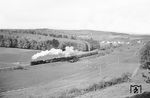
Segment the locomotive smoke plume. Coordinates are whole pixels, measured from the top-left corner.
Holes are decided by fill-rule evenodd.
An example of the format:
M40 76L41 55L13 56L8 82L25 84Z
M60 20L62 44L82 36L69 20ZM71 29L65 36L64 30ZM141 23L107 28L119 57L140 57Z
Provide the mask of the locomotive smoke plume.
M34 60L40 57L43 57L49 55L58 55L59 57L59 55L67 57L72 55L76 55L82 53L82 51L74 50L74 47L70 46L72 47L67 46L66 48L65 46L65 51L60 50L62 49L57 49L53 48L49 50L42 51L33 55L32 58L32 60Z

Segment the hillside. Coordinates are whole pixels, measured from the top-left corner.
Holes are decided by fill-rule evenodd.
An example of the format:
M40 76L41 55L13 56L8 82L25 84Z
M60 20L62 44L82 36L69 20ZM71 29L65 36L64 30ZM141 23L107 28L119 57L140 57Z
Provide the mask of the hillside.
M80 60L80 61L73 63L68 63L66 62L62 63L44 64L41 66L35 66L28 68L25 70L20 70L1 72L0 78L3 80L6 79L3 82L2 88L4 91L8 91L9 92L4 92L3 95L9 98L17 98L15 97L26 98L34 97L36 98L38 97L43 98L47 97L52 98L49 96L56 95L62 95L58 92L66 91L68 89L75 88L79 89L86 88L90 85L93 85L94 83L98 83L103 80L109 80L113 78L117 78L121 76L122 74L127 73L132 73L138 65L139 64L137 54L136 52L139 50L142 45L142 44L131 44L132 45L118 47L119 48L114 48L113 52L109 52L108 54L103 56L99 55L97 55L90 57L85 58ZM33 77L35 78L30 78ZM93 92L88 92L91 93ZM51 97L54 98L56 97ZM67 97L62 97L65 98Z
M139 55L144 53L143 52L139 52L145 44L149 39L149 36L141 35L132 35L112 32L108 32L88 30L59 30L45 29L15 30L10 29L8 30L1 30L0 35L6 36L6 40L10 39L17 38L17 45L23 41L19 39L25 39L29 42L33 40L39 44L34 45L40 47L38 51L36 48L30 49L19 49L19 47L9 48L10 43L4 43L8 45L8 47L0 48L0 67L4 68L8 66L21 65L29 64L33 55L41 50L43 50L52 48L55 46L47 47L47 46L51 45L53 41L59 42L58 48L61 44L65 46L69 46L74 45L75 48L83 51L87 51L89 47L93 49L98 48L98 54L80 59L79 61L73 63L65 62L59 62L53 63L41 64L37 66L30 66L26 68L11 70L4 71L0 71L0 97L5 98L76 98L74 97L81 98L127 98L134 95L134 94L129 93L129 88L131 84L141 84L143 88L142 91L145 92L150 91L150 87L148 83L145 82L145 80L149 74L148 68L144 69L143 68L139 70L141 64L139 61ZM20 44L20 48L24 46L25 48L26 44ZM144 73L144 77L140 77L143 75L140 73ZM100 47L97 47L97 42ZM149 53L145 55L149 56ZM49 43L44 43L48 41ZM41 48L46 47L45 49Z

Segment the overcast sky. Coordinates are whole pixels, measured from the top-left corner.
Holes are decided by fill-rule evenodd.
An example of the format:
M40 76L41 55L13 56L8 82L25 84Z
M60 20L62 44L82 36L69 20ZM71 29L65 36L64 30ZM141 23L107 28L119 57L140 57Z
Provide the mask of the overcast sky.
M61 29L90 29L94 30L113 31L121 32L134 33L145 33L150 34L150 0L0 0L0 28L33 28L40 28Z

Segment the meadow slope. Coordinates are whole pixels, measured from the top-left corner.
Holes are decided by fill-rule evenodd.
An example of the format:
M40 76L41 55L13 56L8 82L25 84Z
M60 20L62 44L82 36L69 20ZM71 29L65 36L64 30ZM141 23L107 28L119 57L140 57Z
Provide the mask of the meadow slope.
M138 52L142 45L140 44L135 44L137 45L132 45L127 48L127 46L123 46L115 49L114 52L111 53L107 55L103 56L96 55L94 56L84 58L79 61L74 63L62 62L55 63L51 64L44 64L41 66L34 66L30 67L25 70L4 71L0 72L1 86L1 91L6 91L1 94L6 98L29 98L33 97L38 98L36 97L44 98L53 95L58 94L63 91L67 89L76 88L84 88L94 83L96 83L102 80L108 80L113 78L118 77L123 74L129 72L127 73L132 73L139 65L137 52Z

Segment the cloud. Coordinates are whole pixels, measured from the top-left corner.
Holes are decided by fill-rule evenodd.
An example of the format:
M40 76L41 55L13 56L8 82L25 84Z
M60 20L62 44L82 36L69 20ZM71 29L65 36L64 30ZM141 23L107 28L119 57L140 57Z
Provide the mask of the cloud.
M0 2L0 16L2 16L6 18L1 18L0 22L1 28L40 28L42 27L46 28L65 29L91 29L98 30L115 31L122 32L135 33L133 32L141 33L143 32L148 33L150 32L149 28L150 22L150 5L149 7L150 1L148 0L12 0L4 0Z

